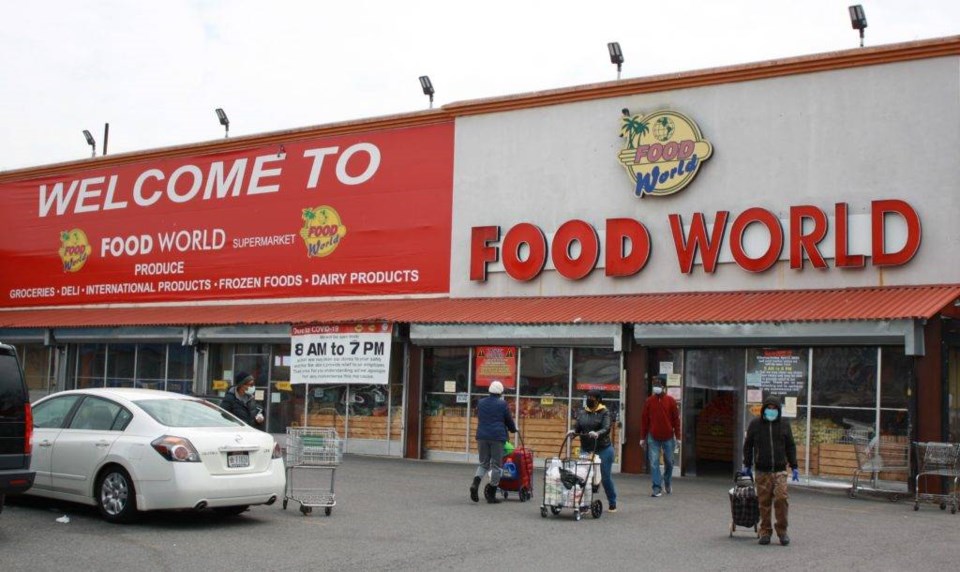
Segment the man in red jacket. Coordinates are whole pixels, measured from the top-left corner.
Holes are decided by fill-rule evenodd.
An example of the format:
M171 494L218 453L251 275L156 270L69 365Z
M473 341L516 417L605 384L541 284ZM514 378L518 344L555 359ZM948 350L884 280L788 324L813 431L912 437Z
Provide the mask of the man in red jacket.
M661 497L664 490L668 494L672 493L671 482L672 478L674 449L678 446L681 438L679 411L675 400L665 392L663 381L658 378L654 380L653 393L644 404L641 419L641 447L646 448L648 464L652 478L653 497ZM664 459L664 473L661 478L660 459L661 451Z

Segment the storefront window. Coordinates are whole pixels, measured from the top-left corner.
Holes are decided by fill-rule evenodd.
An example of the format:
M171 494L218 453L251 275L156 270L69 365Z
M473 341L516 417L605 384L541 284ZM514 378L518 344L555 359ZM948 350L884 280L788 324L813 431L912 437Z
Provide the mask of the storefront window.
M575 348L573 352L573 398L571 404L571 419L576 420L585 404L586 393L591 390L599 390L604 404L611 414L611 440L615 453L615 462L619 462L620 450L620 430L618 426L620 411L620 375L621 365L619 352L610 350L591 348Z
M35 400L48 394L50 390L51 381L50 377L52 368L50 362L52 358L52 349L39 344L23 344L18 349L24 372L25 380L29 390L31 400Z
M136 344L108 344L108 363L107 387L134 387L136 354Z
M524 439L524 445L533 450L535 457L556 456L569 426L570 410L570 370L571 350L567 348L523 348L520 357L519 404L519 416L518 423Z
M290 381L290 344L276 344L271 347L271 361L268 398L267 430L272 433L283 433L289 425L300 426L303 420L303 387L300 385L299 402Z
M465 452L468 444L467 421L468 378L470 371L470 348L425 348L423 352L423 379L424 403L422 432L424 448L428 450L454 452Z
M163 390L165 386L166 345L162 344L140 344L137 349L136 370L136 387Z
M309 385L307 389L308 393L308 417L307 422L309 427L334 427L341 437L346 437L346 409L347 385Z
M107 348L106 344L80 344L77 348L76 388L104 387L106 369L106 360Z
M184 346L177 344L169 344L168 349L167 382L166 386L168 391L187 394L194 394L194 348L189 346Z

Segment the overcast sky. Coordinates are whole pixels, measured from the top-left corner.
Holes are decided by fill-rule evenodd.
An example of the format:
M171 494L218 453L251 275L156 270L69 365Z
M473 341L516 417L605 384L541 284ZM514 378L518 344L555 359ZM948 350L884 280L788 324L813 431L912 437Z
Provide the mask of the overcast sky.
M91 155L81 130L91 130L101 153L104 123L110 122L109 154L205 141L224 136L213 109L223 107L229 116L231 137L426 109L428 101L419 88L418 75L430 75L436 90L436 104L615 80L617 68L609 62L606 43L618 40L625 55L624 79L855 48L860 40L849 22L845 0L540 1L490 0L479 2L416 0L163 0L72 0L4 1L2 9L0 85L0 171L79 159ZM867 47L960 34L960 0L865 0Z

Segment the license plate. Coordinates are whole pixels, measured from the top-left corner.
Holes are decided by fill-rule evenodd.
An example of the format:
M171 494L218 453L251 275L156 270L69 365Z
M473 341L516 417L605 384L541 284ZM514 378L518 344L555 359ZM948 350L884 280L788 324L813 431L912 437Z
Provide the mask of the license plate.
M243 452L241 453L228 453L227 458L228 464L228 468L242 468L249 467L250 462L249 453Z

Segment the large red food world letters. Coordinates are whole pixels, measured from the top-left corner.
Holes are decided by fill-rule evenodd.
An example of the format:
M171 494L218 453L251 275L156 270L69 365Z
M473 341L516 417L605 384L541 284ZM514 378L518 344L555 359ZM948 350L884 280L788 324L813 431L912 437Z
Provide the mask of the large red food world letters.
M452 202L453 122L442 124L272 144L221 154L160 159L0 185L3 207L0 212L0 306L14 307L132 302L448 293Z

